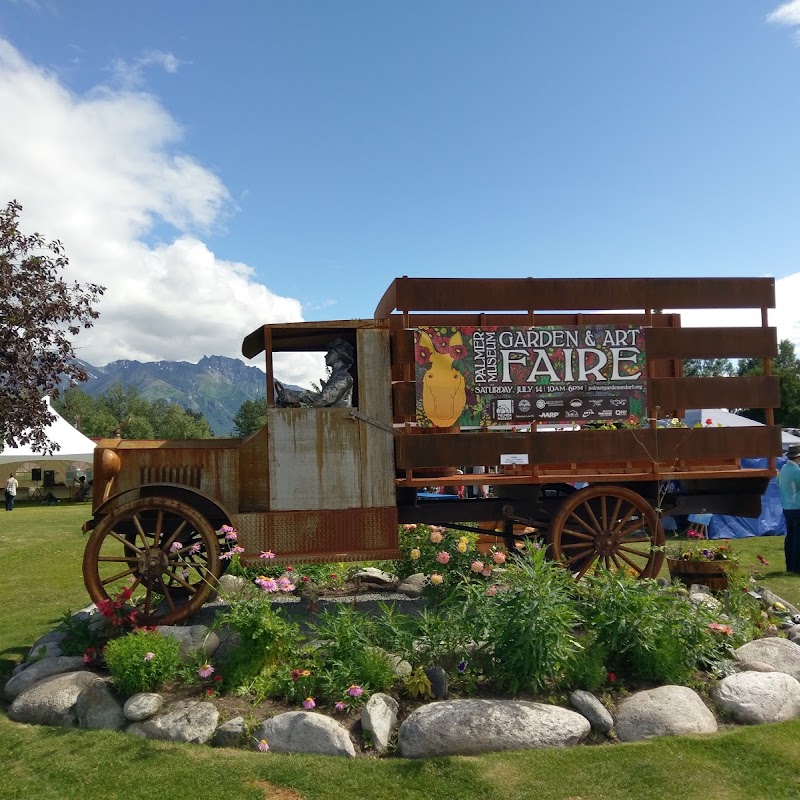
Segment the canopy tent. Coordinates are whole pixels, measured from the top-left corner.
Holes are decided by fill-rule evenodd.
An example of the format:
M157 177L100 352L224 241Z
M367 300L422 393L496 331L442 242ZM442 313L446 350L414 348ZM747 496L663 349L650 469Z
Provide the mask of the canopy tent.
M37 466L59 473L62 482L67 482L68 474L73 472L77 464L91 464L93 460L94 442L76 429L50 407L49 398L43 400L48 406L50 412L55 418L46 429L47 438L60 446L52 455L43 454L34 450L30 444L10 448L4 444L0 456L0 465L5 469L7 465L12 465L11 471L20 472L28 472L32 467Z
M699 423L703 425L710 419L712 426L732 427L753 426L763 426L760 422L747 418L724 409L694 409L686 411L683 422L690 427ZM785 450L791 444L800 443L800 438L783 430L782 435L782 443Z

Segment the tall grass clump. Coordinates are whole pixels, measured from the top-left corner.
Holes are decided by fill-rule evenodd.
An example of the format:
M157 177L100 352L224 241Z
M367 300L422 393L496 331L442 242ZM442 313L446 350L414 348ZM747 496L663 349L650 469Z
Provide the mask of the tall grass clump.
M684 683L690 681L699 667L719 660L724 644L711 627L718 619L718 614L707 606L690 603L683 595L649 580L638 580L621 572L599 569L578 586L580 610L590 637L587 641L587 649L599 650L592 655L596 662L602 660L609 671L635 681L669 683Z

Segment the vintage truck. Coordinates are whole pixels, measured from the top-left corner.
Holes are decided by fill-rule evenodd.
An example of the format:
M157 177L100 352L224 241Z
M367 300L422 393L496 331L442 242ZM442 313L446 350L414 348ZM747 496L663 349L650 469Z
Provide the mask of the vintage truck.
M550 543L549 553L579 575L598 562L646 577L656 575L664 559L662 516L703 512L755 516L781 450L781 430L773 424L773 409L780 404L778 378L770 374L770 361L777 353L777 336L766 317L774 302L774 281L768 278L508 279L394 279L369 320L265 324L244 338L242 352L248 358L266 354L267 424L248 438L177 441L100 440L95 451L92 517L83 528L91 533L83 559L84 580L92 600L101 601L129 588L145 622L183 620L203 604L227 565L235 528L237 549L244 564L254 564L267 551L285 563L397 559L399 524L416 522L480 526L508 543L532 531ZM347 343L350 352L348 404L328 406L302 401L283 408L276 401L273 354L327 351L332 339ZM765 408L767 425L735 428L680 426L685 408ZM763 358L763 376L723 378L683 377L684 359ZM756 324L745 327L680 327L680 310L735 308L754 315ZM471 480L455 470L483 465L488 471L473 481L492 487L489 499L463 499L433 493ZM740 457L763 457L762 468L742 468Z

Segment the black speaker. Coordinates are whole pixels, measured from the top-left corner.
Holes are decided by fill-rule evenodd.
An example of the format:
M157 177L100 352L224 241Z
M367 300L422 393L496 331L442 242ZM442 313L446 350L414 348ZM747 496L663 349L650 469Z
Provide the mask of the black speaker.
M38 482L42 480L42 470L39 468L33 468L31 471L31 481Z
M51 487L55 485L55 470L44 470L44 487Z

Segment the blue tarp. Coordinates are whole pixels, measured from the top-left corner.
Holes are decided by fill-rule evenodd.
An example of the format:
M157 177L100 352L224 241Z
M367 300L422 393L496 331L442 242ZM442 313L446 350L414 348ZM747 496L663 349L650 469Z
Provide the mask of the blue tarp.
M762 508L761 515L757 518L740 517L714 514L708 526L708 538L713 539L745 538L757 536L776 535L785 535L786 529L776 478L772 478L762 499ZM765 469L768 465L768 459L763 458L740 460L743 468L758 468ZM778 469L786 463L786 457L776 459Z

